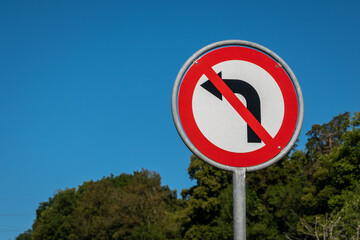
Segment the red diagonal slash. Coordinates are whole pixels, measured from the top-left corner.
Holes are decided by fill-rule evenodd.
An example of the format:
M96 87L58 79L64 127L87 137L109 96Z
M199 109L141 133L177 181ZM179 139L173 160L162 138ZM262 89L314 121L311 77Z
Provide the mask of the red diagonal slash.
M246 107L226 84L217 74L211 67L205 66L202 68L204 73L213 84L220 92L236 111L243 119L261 139L266 145L275 145L272 137L265 129L261 124Z

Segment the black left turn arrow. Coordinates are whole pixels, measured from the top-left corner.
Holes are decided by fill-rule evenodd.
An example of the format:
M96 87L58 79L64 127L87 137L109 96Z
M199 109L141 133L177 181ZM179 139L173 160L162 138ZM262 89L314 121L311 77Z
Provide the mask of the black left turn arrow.
M242 80L232 79L222 79L222 72L219 72L218 75L232 91L234 93L241 94L246 100L246 104L248 109L259 122L260 124L261 122L260 99L258 94L254 87L248 83ZM206 80L201 86L202 87L221 100L222 100L222 94L214 85L210 80ZM249 143L261 143L261 139L257 135L250 127L251 126L247 125L247 137Z

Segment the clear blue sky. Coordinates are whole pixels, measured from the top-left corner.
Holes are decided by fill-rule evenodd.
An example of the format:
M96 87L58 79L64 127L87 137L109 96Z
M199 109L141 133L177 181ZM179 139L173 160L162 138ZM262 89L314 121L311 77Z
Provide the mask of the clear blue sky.
M343 1L291 1L287 0L271 1L115 1L10 1L2 0L0 6L0 239L11 239L31 227L39 203L45 201L59 189L76 187L86 181L100 179L111 174L129 173L144 168L158 172L162 177L162 183L179 191L192 185L186 171L191 153L182 142L173 124L171 113L171 91L176 76L180 68L191 55L204 46L221 40L236 39L252 41L271 49L287 62L297 77L303 92L305 103L305 116L300 147L306 142L305 134L313 124L327 122L335 115L348 111L360 111L360 79L355 72L359 69L360 44L360 2L355 0Z

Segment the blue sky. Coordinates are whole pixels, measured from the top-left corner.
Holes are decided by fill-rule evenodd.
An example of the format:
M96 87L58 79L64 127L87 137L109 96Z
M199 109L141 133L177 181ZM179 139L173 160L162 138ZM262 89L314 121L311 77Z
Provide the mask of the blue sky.
M231 39L252 41L271 49L287 62L297 77L303 92L305 104L305 117L300 139L300 149L306 141L305 133L310 129L312 124L328 122L335 115L348 111L359 111L359 78L355 72L359 67L360 43L360 2L353 1L199 1L15 1L0 1L0 235L0 239L11 239L31 227L39 203L45 201L59 189L76 187L86 181L100 179L111 174L129 173L144 168L158 172L162 177L162 183L180 191L192 185L186 171L191 153L182 142L174 126L171 114L171 92L177 73L188 58L199 49L214 42Z

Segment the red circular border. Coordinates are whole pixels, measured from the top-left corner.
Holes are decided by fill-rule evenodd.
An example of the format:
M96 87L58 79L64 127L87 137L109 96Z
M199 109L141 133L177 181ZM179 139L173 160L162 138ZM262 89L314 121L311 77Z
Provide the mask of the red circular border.
M238 46L229 46L212 50L206 53L190 66L188 70L183 76L178 95L178 106L180 122L187 136L192 143L199 151L210 159L221 164L234 167L248 167L261 164L270 160L280 153L286 146L291 139L296 127L298 116L298 101L296 92L294 87L292 81L284 70L277 62L267 55L261 52L251 48ZM280 89L284 99L284 118L281 126L278 132L274 138L272 144L268 144L257 150L244 153L237 153L228 151L220 148L212 143L202 134L195 121L192 108L192 98L196 84L204 73L203 69L211 68L218 63L232 60L243 60L255 64L263 69L270 74L277 83Z

